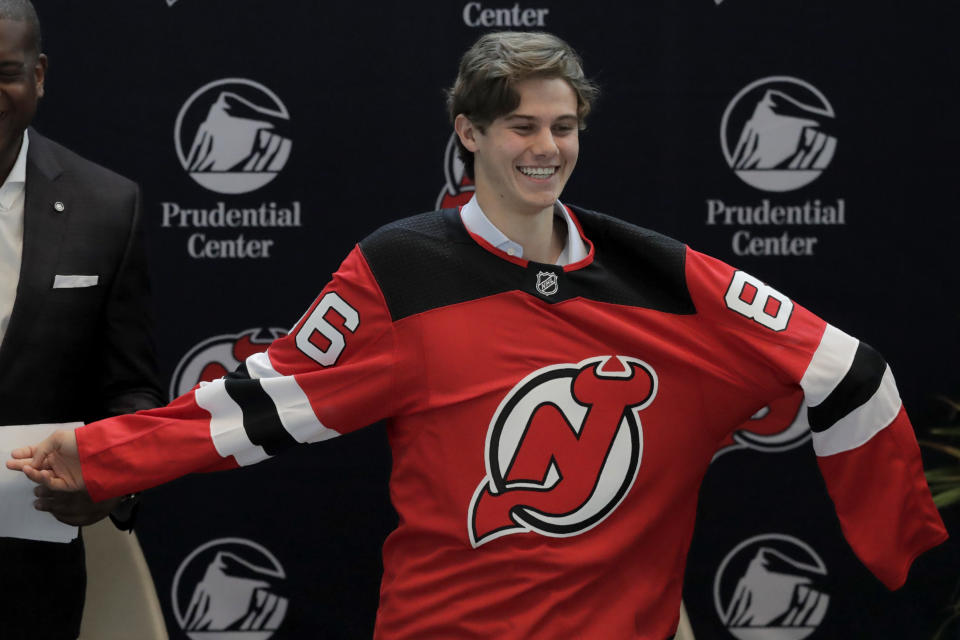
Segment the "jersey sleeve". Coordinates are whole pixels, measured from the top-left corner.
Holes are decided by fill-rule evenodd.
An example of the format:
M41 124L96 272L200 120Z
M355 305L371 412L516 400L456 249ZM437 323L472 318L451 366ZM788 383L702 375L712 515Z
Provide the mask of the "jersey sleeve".
M394 415L405 399L398 373L400 354L393 325L379 288L359 248L354 249L309 309L286 336L273 342L266 351L249 357L236 371L212 382L204 382L165 407L92 423L76 430L82 471L90 495L97 500L150 488L191 472L227 469L254 464L297 444L326 440Z
M686 264L688 286L698 313L720 334L722 342L739 355L733 359L739 375L769 388L802 389L813 449L846 538L858 557L890 589L900 588L915 557L947 539L947 533L926 484L919 449L889 366L876 350L832 326L761 281L722 262L688 249Z

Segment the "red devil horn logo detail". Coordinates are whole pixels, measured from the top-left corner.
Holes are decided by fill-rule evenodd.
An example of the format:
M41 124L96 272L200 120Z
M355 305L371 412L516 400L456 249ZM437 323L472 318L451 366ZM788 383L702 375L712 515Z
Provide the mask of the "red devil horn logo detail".
M657 380L652 367L638 360L621 356L614 358L594 358L579 364L548 367L525 379L512 390L492 421L488 435L487 457L488 475L479 485L471 505L468 527L472 544L477 546L502 535L532 530L545 535L560 536L577 535L597 524L617 506L632 486L640 462L642 435L636 412L650 404L656 394ZM619 360L621 371L611 370L604 365L615 366Z

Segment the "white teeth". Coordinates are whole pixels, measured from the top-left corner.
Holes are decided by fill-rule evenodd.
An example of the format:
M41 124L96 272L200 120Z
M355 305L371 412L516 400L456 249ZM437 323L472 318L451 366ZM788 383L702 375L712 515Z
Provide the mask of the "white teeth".
M519 171L526 175L533 177L548 177L553 175L556 171L556 167L518 167Z

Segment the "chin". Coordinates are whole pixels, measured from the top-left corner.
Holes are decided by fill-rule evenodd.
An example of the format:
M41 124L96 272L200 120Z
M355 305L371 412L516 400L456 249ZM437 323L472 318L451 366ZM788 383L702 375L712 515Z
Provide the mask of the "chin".
M559 194L551 193L550 194L538 195L538 196L525 199L525 203L532 208L542 209L553 205L559 197Z
M524 209L531 215L539 214L544 210L553 206L556 200L552 200L548 202L524 202Z

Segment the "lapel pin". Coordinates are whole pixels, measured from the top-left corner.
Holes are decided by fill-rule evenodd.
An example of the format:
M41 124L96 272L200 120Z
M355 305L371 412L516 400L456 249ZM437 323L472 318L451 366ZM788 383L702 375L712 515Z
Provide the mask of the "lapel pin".
M53 204L54 208L57 212L62 212L65 210L65 206L63 202L59 201L57 201Z

